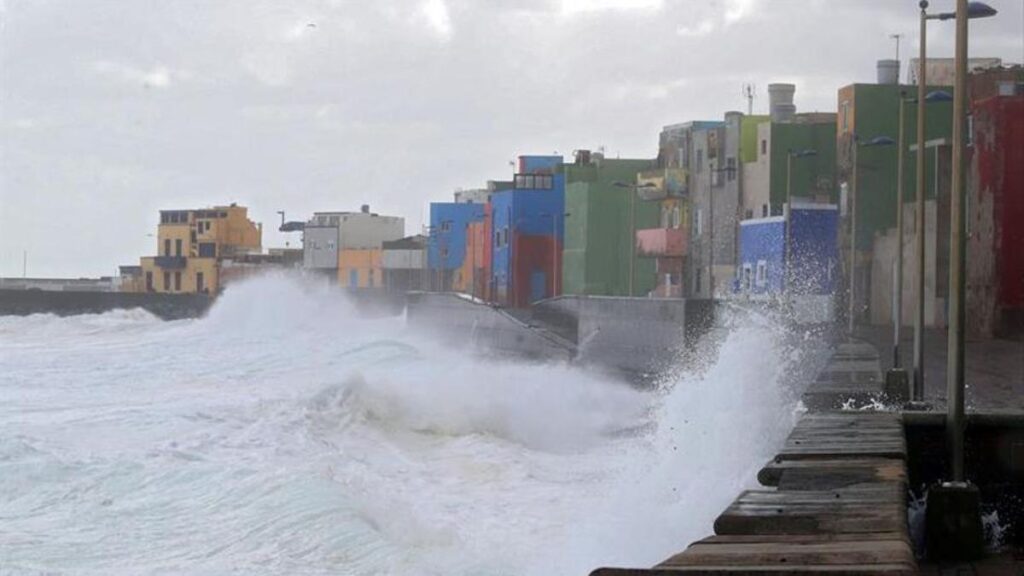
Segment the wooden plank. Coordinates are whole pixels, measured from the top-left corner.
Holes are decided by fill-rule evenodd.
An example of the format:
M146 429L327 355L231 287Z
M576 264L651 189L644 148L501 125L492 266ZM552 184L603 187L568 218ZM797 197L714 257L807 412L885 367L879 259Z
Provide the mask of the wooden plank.
M774 535L712 535L695 542L703 544L729 544L771 542L784 544L789 543L803 543L849 541L859 541L863 542L891 540L900 540L909 542L908 534L900 532L876 532L872 533L860 533L848 534L844 533L822 534Z
M662 567L710 565L723 566L808 565L806 566L899 564L914 565L913 551L905 540L885 541L848 541L789 543L772 542L774 543L693 544L683 552L672 557L657 566Z
M738 504L757 503L819 503L835 505L841 503L869 503L901 505L906 493L901 485L876 485L868 484L864 488L840 490L816 490L794 491L760 490L749 490L744 492L734 501Z
M735 509L731 507L716 519L713 527L718 535L768 534L788 535L803 534L838 533L902 532L906 530L906 510L883 511L869 505L855 508L839 509L814 509L782 508L783 512L778 512L778 508L767 507Z
M831 576L891 576L917 574L917 567L903 564L888 565L878 564L869 566L859 565L790 566L781 565L765 566L696 566L690 567L680 566L648 569L626 568L600 568L592 572L590 576L676 576L683 573L692 576L718 576L724 574L735 576L752 576L768 574L775 576L802 576L808 574L827 574Z
M897 459L871 459L852 458L848 460L817 460L819 459L773 461L766 465L758 474L758 479L763 485L776 487L782 490L828 490L883 483L898 486L901 490L905 490L907 479L906 470L902 461Z

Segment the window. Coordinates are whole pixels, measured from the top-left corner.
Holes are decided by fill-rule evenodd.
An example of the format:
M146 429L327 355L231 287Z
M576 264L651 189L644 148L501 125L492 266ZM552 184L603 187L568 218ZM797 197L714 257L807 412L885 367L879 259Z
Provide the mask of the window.
M165 292L170 291L170 273L168 272L164 272L163 275L163 289Z
M727 177L729 181L735 181L737 177L736 172L736 160L733 156L726 159L726 163Z
M175 239L175 256L179 256L178 257L182 256L182 240L180 239Z
M849 132L850 124L850 103L848 100L842 102L840 109L840 113L841 133Z
M216 244L212 242L204 242L198 244L198 256L202 258L212 258L216 257Z
M760 260L757 262L756 281L756 285L759 287L764 287L767 283L767 262L764 260Z
M196 271L196 289L197 293L205 293L204 273Z
M698 208L695 213L695 220L694 225L695 237L700 237L703 233L703 214L702 209Z
M767 154L767 140L762 138L761 143L761 149L760 154L763 156Z
M703 274L702 276L703 268L697 268L695 276L695 282L694 291L699 294L702 292L702 280Z
M166 256L170 256L171 254L171 240L169 239L165 239L164 242L164 255Z
M451 221L442 221L441 226L441 231L443 232L447 232L451 231L451 227L452 223Z
M702 170L703 158L703 149L698 149L696 156L696 165L694 171L699 174Z
M181 291L181 272L175 272L174 275L174 289L176 292Z
M769 205L767 204L763 204L762 207L762 212L761 216L763 217L767 217L769 213Z
M447 259L448 255L448 248L443 246L440 250L440 254L442 259Z
M205 224L205 230L208 231L211 229L211 223L210 221L206 221Z
M146 271L146 291L151 293L154 289L153 282L153 275L152 271Z
M673 207L672 214L672 223L671 227L677 229L681 227L681 207L677 204Z
M750 291L752 288L752 266L749 264L744 264L743 267L742 286L746 291Z

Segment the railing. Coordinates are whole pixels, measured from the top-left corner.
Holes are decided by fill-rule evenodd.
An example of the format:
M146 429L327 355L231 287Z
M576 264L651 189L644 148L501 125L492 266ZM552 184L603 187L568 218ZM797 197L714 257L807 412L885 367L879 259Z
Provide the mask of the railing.
M686 233L683 229L671 228L658 228L637 230L636 235L636 247L638 255L644 257L682 257L686 255L688 246Z
M166 269L181 269L186 267L186 257L182 256L156 256L154 259L155 266Z

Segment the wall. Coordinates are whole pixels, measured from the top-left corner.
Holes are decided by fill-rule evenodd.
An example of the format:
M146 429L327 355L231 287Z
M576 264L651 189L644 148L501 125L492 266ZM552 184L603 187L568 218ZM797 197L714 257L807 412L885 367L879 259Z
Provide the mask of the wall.
M794 203L790 212L790 231L789 246L791 262L791 274L788 292L792 295L821 295L835 293L840 283L840 268L838 260L838 227L839 223L838 208L833 205L804 206Z
M398 240L405 236L404 227L404 219L400 217L384 216L372 213L353 212L341 215L339 227L339 249L372 249L381 248L383 242Z
M0 315L55 314L61 316L81 314L98 314L117 309L142 308L153 314L166 320L199 317L207 310L212 301L209 296L192 294L165 294L113 292L64 292L33 290L0 290Z
M499 192L492 195L492 217L494 233L492 248L492 280L495 287L495 301L504 305L523 306L534 300L553 296L555 292L555 270L561 268L562 242L566 224L565 217L558 218L565 213L564 195L557 181L563 175L558 175L553 190L518 189ZM531 289L531 280L534 274L544 275L544 292L538 297Z
M338 251L339 231L337 226L312 226L307 224L303 234L303 267L309 269L336 269L338 260Z
M342 249L339 253L337 282L339 286L350 288L382 288L384 284L383 273L381 267L382 249Z
M448 345L460 348L474 348L478 351L512 355L529 358L568 362L575 356L575 345L530 327L499 309L472 301L465 297L453 294L427 293L409 293L407 300L407 322L411 328L429 332Z
M680 365L680 361L689 346L710 329L714 322L715 304L710 300L657 299L588 296L563 296L537 304L531 323L543 325L563 324L574 319L576 323L574 330L578 346L577 361L589 365L594 365L629 373L650 375L670 372Z

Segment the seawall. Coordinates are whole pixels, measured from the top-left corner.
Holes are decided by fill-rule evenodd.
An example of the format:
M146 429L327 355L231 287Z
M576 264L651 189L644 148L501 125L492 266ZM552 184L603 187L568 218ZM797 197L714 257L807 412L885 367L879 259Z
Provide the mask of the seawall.
M141 308L163 319L168 320L197 317L205 313L212 303L212 299L205 295L108 292L21 290L5 290L0 290L0 315L24 315L48 313L63 316L82 314L96 314L118 309Z

